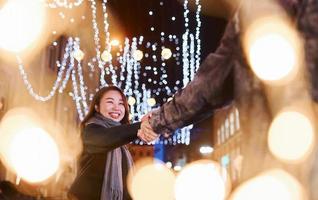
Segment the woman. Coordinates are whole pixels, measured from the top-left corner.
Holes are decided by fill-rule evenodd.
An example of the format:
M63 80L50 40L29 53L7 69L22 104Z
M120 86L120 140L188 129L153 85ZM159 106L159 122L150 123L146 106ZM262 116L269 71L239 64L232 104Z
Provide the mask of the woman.
M125 145L139 137L146 141L152 141L157 137L156 133L144 135L139 131L140 123L129 124L129 112L127 100L122 91L118 88L114 86L109 86L100 89L95 95L93 99L88 113L81 124L81 131L83 143L83 151L80 160L79 172L70 189L70 196L79 200L127 200L131 199L127 191L126 178L128 172L132 165L132 159L130 154Z

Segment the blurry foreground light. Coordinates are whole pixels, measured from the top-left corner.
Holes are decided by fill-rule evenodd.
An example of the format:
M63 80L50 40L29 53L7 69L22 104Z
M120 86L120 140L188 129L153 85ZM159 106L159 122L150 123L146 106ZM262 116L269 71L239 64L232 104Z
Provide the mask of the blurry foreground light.
M300 45L300 40L295 30L285 21L279 18L272 18L268 17L257 20L249 26L244 37L244 47L250 64L255 74L261 79L265 81L275 81L289 79L293 78L296 73L301 62L302 57Z
M20 52L31 45L39 36L42 30L43 26L43 22L45 18L45 12L44 1L38 0L9 0L3 7L0 11L0 25L1 29L0 34L0 47L9 51L16 52Z
M128 183L129 192L134 200L174 200L174 193L173 189L175 182L175 177L172 171L167 168L164 163L150 159L145 160L141 160L136 163L134 172L129 172Z
M134 97L130 96L129 98L128 96L128 103L131 107L132 106L136 103L136 99Z
M84 52L82 50L78 49L77 50L73 52L73 56L79 63L84 57Z
M213 148L210 146L201 146L199 150L201 154L211 154L213 152Z
M271 170L264 173L256 177L249 180L241 185L235 190L231 196L230 200L273 200L306 200L305 194L303 188L297 180L285 171L278 169L274 169L276 170Z
M41 182L46 180L56 172L59 166L60 160L60 156L57 145L53 139L45 130L40 127L38 119L34 113L27 109L20 109L10 110L4 117L0 125L0 153L1 159L8 169L17 174L17 176L29 182Z
M226 182L228 178L223 177L221 168L218 163L206 160L202 161L199 161L192 163L184 168L177 177L175 190L176 200L191 200L195 199L206 200L224 200L227 192Z
M278 158L285 161L293 162L300 161L305 158L312 149L314 144L314 133L312 125L310 120L304 115L298 112L289 111L280 113L273 121L270 127L268 137L268 143L270 151Z
M147 99L147 102L149 106L154 106L156 104L156 100L154 98L151 98Z
M54 174L58 170L59 164L59 154L57 146L52 138L43 129L37 128L33 128L22 131L14 136L10 144L9 149L9 158L18 176L25 180L29 182L39 182L43 181Z
M136 61L140 61L143 57L143 52L140 50L136 50L135 52L134 50L133 57Z
M101 59L105 62L110 62L112 60L112 56L111 53L106 50L105 49L101 55Z
M170 58L172 55L172 53L170 49L168 48L163 48L161 54L162 58L166 60Z

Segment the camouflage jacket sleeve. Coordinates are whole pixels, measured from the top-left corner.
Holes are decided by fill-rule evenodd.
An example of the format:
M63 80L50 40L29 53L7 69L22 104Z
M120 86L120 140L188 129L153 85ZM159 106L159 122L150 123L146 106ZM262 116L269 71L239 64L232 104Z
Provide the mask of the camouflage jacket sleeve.
M304 40L305 58L307 68L309 72L308 77L309 75L311 87L311 94L313 99L317 104L318 100L318 43L318 0L307 0L305 1L300 1L297 7L298 9L297 17L298 25L299 30Z
M200 66L193 80L184 88L175 94L173 99L163 105L158 109L152 112L152 116L150 120L150 123L156 133L160 134L167 133L172 133L174 130L196 122L201 119L212 114L213 109L223 104L225 100L223 88L225 81L231 72L235 47L238 42L238 36L234 20L230 21L227 26L220 45L215 53L210 53Z

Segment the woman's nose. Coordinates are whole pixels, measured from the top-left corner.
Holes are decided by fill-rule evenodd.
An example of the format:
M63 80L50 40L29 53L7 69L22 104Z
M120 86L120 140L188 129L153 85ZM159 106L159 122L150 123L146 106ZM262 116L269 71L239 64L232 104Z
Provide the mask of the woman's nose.
M115 104L114 103L113 109L115 110L119 110L119 105Z

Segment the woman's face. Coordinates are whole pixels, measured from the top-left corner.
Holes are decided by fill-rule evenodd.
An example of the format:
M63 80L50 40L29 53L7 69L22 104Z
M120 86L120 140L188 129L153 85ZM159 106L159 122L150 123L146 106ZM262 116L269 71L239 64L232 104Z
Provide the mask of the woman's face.
M120 92L119 92L115 90L110 90L103 95L100 101L99 109L96 111L98 111L105 117L113 120L117 122L119 122L124 118L125 112L124 102Z

